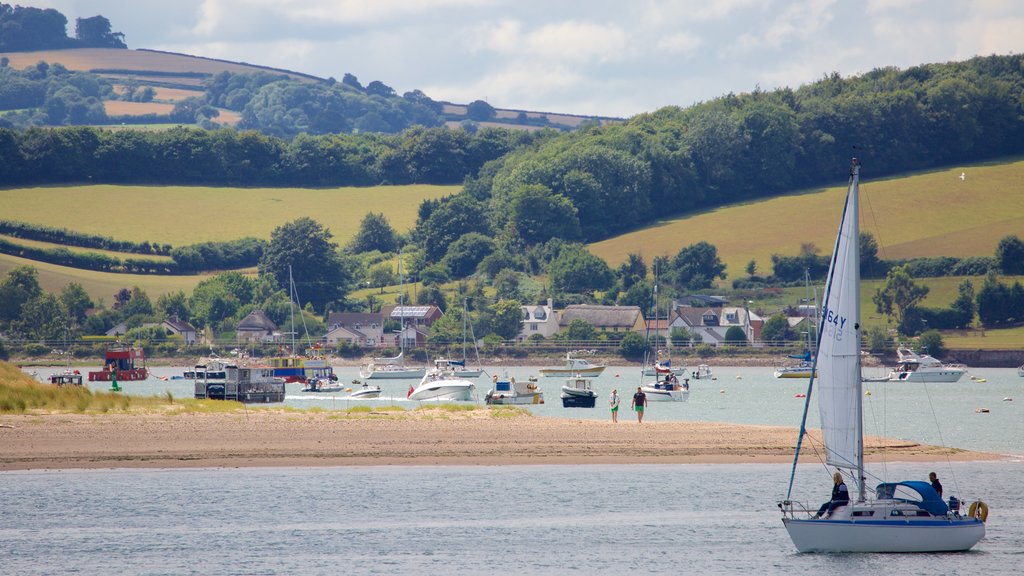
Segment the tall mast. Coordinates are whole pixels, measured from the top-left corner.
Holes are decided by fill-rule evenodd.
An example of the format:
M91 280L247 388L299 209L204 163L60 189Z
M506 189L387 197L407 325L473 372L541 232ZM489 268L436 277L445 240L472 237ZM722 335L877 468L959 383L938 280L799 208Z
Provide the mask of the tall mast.
M857 453L857 478L859 501L865 501L864 448L863 398L863 385L860 349L861 337L860 323L861 313L861 304L859 296L860 278L859 246L860 242L859 213L859 177L860 163L858 159L854 158L851 163L852 193L851 205L853 225L853 233L850 240L852 244L851 253L858 256L853 266L854 284L858 291L855 301L854 331L858 342L857 351L856 367L857 396L858 400L856 404L857 412L856 419L858 448Z

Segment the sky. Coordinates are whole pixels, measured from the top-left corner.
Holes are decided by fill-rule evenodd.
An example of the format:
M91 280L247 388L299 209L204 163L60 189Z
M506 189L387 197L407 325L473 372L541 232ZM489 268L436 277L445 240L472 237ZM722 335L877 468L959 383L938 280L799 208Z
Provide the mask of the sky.
M1006 0L543 0L187 0L126 2L122 0L6 0L10 4L59 9L69 20L68 33L73 36L75 18L104 15L132 48L151 48L281 68L340 80L348 72L365 85L376 79L402 93L418 88L433 99L461 103L483 100L498 108L625 118L671 105L687 106L728 94L806 85L834 72L848 77L882 67L906 68L919 64L964 60L977 55L1024 53L1024 1Z

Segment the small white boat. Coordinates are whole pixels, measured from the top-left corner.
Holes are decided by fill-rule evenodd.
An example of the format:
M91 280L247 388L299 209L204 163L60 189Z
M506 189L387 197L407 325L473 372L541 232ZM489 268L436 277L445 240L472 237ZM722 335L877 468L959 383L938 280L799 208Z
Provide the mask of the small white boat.
M493 380L493 387L485 396L485 403L489 405L513 405L544 404L544 394L534 382L518 382L513 378L498 379L496 375Z
M59 386L83 386L83 375L77 370L66 369L62 372L53 374L49 378L49 383Z
M334 380L327 378L314 378L316 377L307 379L306 383L302 390L305 393L330 393L342 391L343 387Z
M1021 365L1017 370L1017 375L1020 377L1024 377L1024 365Z
M540 369L539 372L543 377L567 376L575 375L598 376L605 370L606 366L597 364L592 364L586 359L574 357L571 352L566 354L566 359L564 365L560 367L551 367Z
M945 364L929 355L919 355L907 348L899 348L897 352L898 356L898 365L889 374L889 381L922 382L942 382L949 383L958 382L967 371L964 366L956 364Z
M701 364L692 372L691 377L694 379L714 379L712 371L709 365L705 364Z
M563 407L572 407L593 408L596 404L597 395L593 388L591 379L580 375L578 375L567 379L561 390L560 398L562 399Z
M366 383L362 383L361 387L353 388L349 395L351 398L360 399L364 399L379 398L381 393L381 389L379 385L374 385L372 386Z
M408 399L420 401L471 401L475 392L475 384L464 378L456 376L450 365L446 362L435 362L435 366L424 375L419 385L409 393Z
M649 402L676 401L686 401L689 393L689 378L685 379L681 384L675 375L671 375L667 378L649 383L641 387Z

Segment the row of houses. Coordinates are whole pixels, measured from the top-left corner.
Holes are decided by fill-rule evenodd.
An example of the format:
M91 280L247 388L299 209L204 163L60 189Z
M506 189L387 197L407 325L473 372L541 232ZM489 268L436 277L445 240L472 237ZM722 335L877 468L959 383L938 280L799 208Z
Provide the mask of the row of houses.
M635 306L570 305L561 310L555 310L551 299L546 304L522 306L522 325L517 341L523 341L536 334L548 338L567 328L573 320L581 319L603 333L651 332L668 338L674 328L683 328L693 335L695 344L719 345L725 342L726 332L733 326L740 328L750 342L758 341L765 320L745 307L730 307L722 298L698 296L688 298L688 304L673 303L667 317L650 319L650 328L640 308ZM331 348L345 343L365 348L400 347L413 348L425 345L430 326L444 314L435 305L385 307L378 313L361 313L341 312L331 313L327 320L328 330L321 340ZM283 341L289 338L260 310L255 310L237 325L236 334L240 342L265 342ZM401 331L388 333L383 329L389 320L404 327Z

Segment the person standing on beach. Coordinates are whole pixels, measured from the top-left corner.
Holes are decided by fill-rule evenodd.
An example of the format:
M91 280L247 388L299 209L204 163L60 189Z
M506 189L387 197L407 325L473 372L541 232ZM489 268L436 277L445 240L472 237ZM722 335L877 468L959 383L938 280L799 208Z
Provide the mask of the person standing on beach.
M620 399L617 393L617 389L613 389L610 396L609 403L610 401L611 417L613 422L617 422L617 416L619 408L620 403Z
M633 397L632 404L632 408L637 412L638 423L642 423L644 414L644 410L647 405L647 398L641 387L638 387L636 392Z

